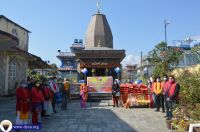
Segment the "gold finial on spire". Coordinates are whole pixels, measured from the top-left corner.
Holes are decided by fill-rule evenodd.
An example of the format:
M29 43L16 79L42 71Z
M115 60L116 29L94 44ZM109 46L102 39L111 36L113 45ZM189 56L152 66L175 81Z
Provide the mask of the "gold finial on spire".
M97 14L98 13L100 13L99 9L100 7L99 1L98 0L96 5L98 10Z

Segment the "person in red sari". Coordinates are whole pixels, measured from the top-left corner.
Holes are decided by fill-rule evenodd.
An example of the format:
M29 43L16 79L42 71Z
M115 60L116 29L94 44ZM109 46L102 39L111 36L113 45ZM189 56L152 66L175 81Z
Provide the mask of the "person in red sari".
M25 80L24 80L22 81L21 81L20 85L16 90L16 109L17 113L16 124L21 124L26 125L28 120L29 104L30 99L30 95L28 90L27 88L27 84Z
M43 96L41 91L40 82L38 81L36 81L35 85L32 89L31 91L32 99L32 123L34 124L38 124L40 119L40 115L42 114L40 114L42 110L42 104L44 101L44 96Z
M44 101L43 106L41 118L42 116L42 118L51 115L49 114L53 113L48 110L53 108L52 107L51 104L50 106L51 102L51 96L50 85L49 87L47 79L44 79L41 86L41 90L44 97Z

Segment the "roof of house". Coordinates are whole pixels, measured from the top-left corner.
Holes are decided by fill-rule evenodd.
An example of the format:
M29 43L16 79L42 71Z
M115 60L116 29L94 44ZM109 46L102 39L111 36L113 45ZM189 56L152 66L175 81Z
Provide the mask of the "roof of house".
M12 23L16 25L30 33L32 33L30 31L25 28L21 26L15 22L11 20L3 15L0 15L0 18L3 18Z
M50 66L39 57L35 55L21 49L17 47L12 47L12 48L7 51L13 53L16 55L20 55L26 57L28 60L28 68L33 69L37 68L42 69L52 68Z

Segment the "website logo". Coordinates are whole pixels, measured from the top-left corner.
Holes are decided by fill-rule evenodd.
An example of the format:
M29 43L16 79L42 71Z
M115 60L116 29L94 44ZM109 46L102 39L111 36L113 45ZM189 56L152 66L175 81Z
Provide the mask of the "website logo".
M8 120L3 120L0 124L0 130L3 132L10 132L12 128L12 123Z

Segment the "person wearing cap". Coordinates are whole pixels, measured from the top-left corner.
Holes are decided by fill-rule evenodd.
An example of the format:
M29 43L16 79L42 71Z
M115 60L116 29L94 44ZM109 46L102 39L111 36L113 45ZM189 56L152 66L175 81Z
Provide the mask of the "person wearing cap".
M16 124L25 125L26 125L28 120L28 116L30 105L29 107L30 96L29 92L27 88L27 84L25 80L21 81L20 85L16 90L16 109L17 113Z
M31 91L32 99L32 123L34 124L38 124L41 119L40 117L42 110L42 104L44 101L44 97L41 90L41 82L38 80L37 80L34 87L33 87Z

